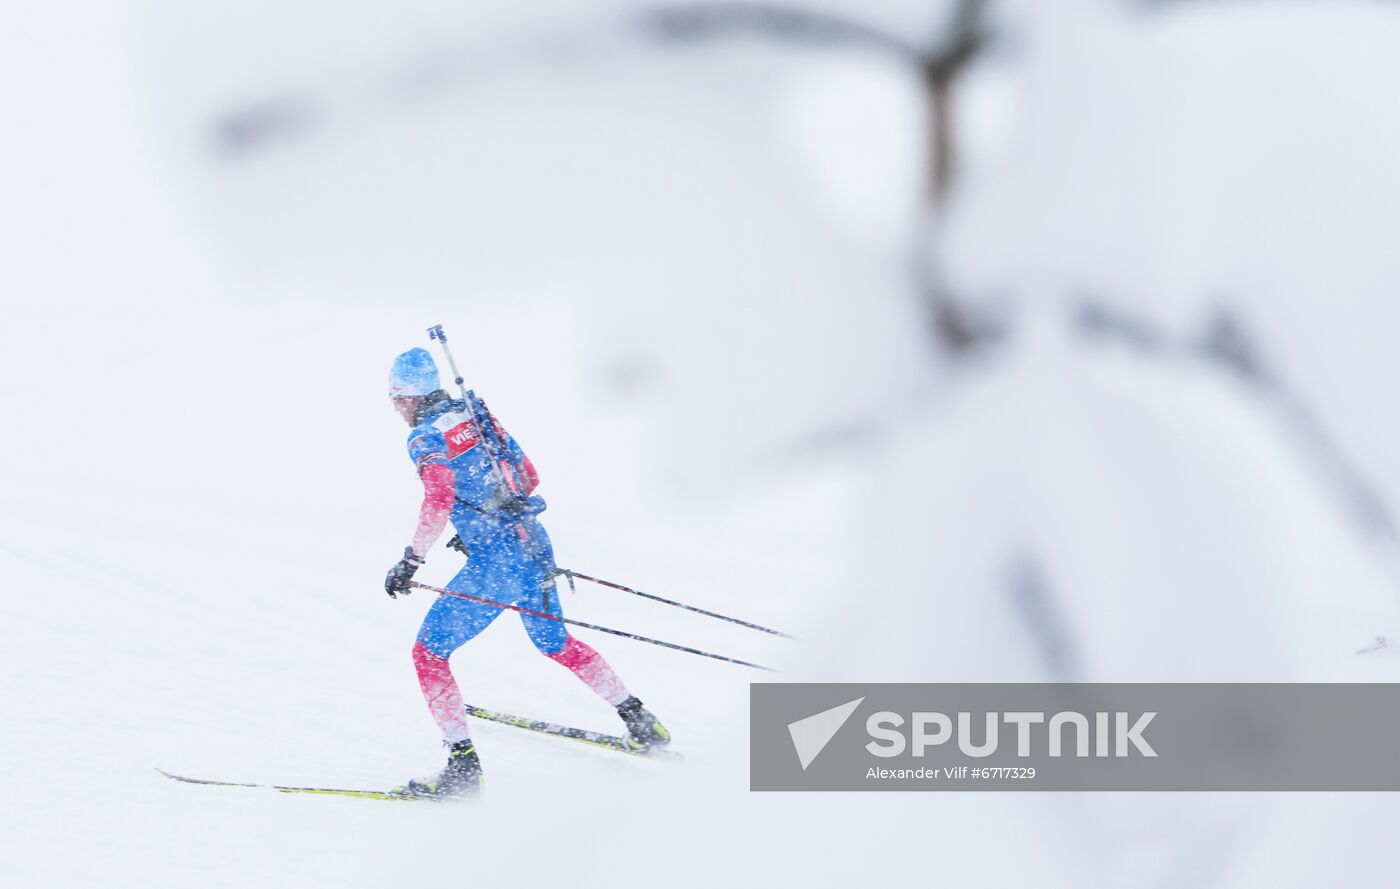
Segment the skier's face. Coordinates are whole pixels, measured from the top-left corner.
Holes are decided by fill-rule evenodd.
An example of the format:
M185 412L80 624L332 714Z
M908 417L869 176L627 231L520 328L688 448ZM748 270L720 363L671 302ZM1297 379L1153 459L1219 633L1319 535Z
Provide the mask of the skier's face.
M414 415L421 400L419 396L403 396L390 398L396 411L410 427L414 425Z

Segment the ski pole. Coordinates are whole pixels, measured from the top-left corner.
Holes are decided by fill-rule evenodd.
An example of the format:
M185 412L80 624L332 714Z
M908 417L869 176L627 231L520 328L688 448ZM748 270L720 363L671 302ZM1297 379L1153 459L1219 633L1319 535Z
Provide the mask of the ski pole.
M791 639L797 638L787 633L746 621L634 589L620 584L566 569L559 569L559 573L569 578L571 586L574 578L592 582L596 584L687 610L784 638Z
M771 672L778 672L772 668L758 664L664 641L563 617L559 617L542 612L467 594L452 591L413 581L410 586L444 595L452 596L512 611L627 638L667 648L735 664Z

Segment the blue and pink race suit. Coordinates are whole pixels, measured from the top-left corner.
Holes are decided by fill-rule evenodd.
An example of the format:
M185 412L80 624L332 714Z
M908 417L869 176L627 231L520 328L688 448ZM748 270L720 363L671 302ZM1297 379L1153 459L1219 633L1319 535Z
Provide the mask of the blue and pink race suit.
M411 549L423 558L450 521L468 551L467 565L447 584L447 590L551 615L554 619L521 613L521 621L530 640L540 652L568 668L614 708L630 695L613 670L590 646L570 636L564 623L555 581L556 570L550 538L536 516L546 508L543 498L532 495L540 480L529 458L493 416L489 418L496 441L505 445L495 466L465 403L438 390L425 396L408 439L408 450L424 484L424 499ZM459 689L447 662L452 653L491 624L506 609L454 596L441 595L424 618L412 654L425 699L447 742L469 739L467 717Z

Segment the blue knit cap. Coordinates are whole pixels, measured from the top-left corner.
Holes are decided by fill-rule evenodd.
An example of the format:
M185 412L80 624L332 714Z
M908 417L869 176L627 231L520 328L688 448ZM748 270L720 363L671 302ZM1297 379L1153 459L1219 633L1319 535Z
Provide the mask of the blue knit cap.
M425 395L440 388L439 373L431 355L423 348L413 348L397 356L393 364L389 377L389 393L392 397Z

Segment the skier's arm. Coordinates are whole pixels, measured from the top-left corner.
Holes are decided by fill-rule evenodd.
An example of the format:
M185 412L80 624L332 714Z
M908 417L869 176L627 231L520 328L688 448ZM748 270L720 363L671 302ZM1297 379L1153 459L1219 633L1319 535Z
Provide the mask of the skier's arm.
M529 457L522 450L513 438L508 438L509 444L508 448L511 454L513 463L516 469L517 482L521 487L521 495L530 496L538 486L540 481L538 473Z
M423 464L420 473L424 488L424 498L421 505L416 531L410 548L420 558L424 558L447 525L455 499L454 474L448 464L438 461L428 461Z
M492 415L491 422L499 441L504 442L504 459L509 465L515 484L513 493L519 496L530 496L539 485L539 475L532 462L517 442L504 428L496 418Z
M426 554L441 534L449 520L455 499L455 486L453 472L446 462L445 446L439 433L433 431L423 434L414 434L409 441L409 456L414 460L424 487L424 498L420 509L417 527L411 545L405 549L403 558L390 569L385 580L385 590L391 598L410 593L413 586L412 579L416 571L424 562Z
M427 552L439 537L449 519L455 496L452 470L442 460L429 458L421 464L420 476L423 481L425 493L413 542L404 552L403 558L390 569L385 580L385 590L391 598L410 593L413 586L412 579L416 571L423 563Z

